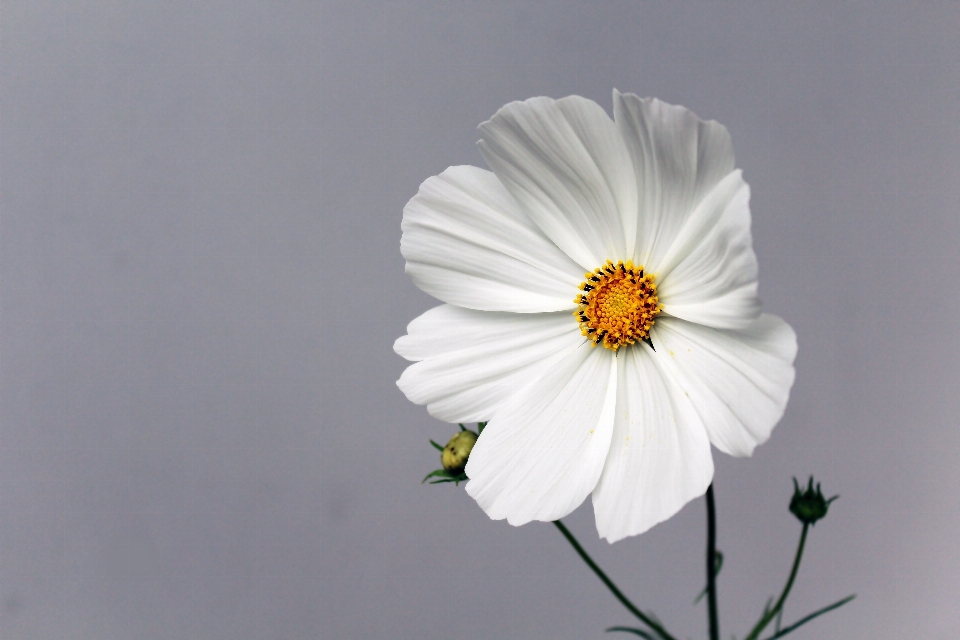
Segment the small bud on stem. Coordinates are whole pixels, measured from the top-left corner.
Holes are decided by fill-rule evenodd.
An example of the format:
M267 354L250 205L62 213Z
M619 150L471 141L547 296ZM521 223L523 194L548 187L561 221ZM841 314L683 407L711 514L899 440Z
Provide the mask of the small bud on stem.
M834 496L826 500L821 492L819 483L814 487L814 480L812 475L805 491L801 491L796 479L794 478L795 491L789 506L790 511L804 524L814 524L826 515L830 503L840 496Z
M442 468L431 472L423 479L422 484L430 480L430 484L453 482L459 486L459 482L468 480L465 470L469 456L479 436L488 422L478 422L476 432L467 429L463 424L459 424L460 431L448 441L445 447L430 439L430 444L441 453L441 460Z
M441 453L441 462L443 469L451 474L456 475L463 473L465 467L470 453L479 436L474 432L469 430L465 430L460 432L451 438Z

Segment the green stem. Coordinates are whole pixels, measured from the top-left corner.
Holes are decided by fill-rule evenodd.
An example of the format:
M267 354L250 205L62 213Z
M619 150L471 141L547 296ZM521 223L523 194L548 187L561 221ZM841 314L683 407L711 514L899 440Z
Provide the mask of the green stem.
M572 534L560 520L552 521L584 561L622 604L639 619L646 624L665 640L676 640L660 625L651 619L635 606L592 559L583 548Z
M720 635L719 628L716 586L716 519L713 487L711 483L707 490L706 495L708 528L707 537L707 579L708 601L708 616L710 640L719 640Z
M781 609L791 589L797 573L801 560L809 527L809 523L804 523L793 565L787 582L779 598L772 609L766 612L749 634L744 640L755 640L763 630L773 619Z

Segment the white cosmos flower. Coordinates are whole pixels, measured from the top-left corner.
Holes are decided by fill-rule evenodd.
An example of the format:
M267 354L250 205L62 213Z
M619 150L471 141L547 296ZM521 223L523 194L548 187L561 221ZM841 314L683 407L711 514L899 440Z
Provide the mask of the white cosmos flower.
M451 422L490 421L469 457L466 490L491 517L518 525L534 520L551 521L569 514L592 492L598 533L611 542L640 533L675 514L686 502L705 493L714 473L710 444L729 455L746 457L767 438L782 415L794 377L795 333L781 318L763 313L757 295L757 264L750 236L749 188L736 168L729 133L720 123L702 121L685 108L614 91L614 120L596 103L575 95L559 100L541 98L508 104L480 128L479 149L494 173L470 166L452 167L425 182L404 210L401 248L408 272L418 287L446 303L413 320L394 350L412 362L397 382L402 392L439 419Z

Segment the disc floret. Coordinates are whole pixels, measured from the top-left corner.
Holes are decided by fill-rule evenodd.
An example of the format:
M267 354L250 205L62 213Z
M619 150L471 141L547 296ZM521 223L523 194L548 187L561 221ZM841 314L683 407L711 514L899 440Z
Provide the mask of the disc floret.
M590 340L594 346L601 344L606 348L617 351L620 347L640 341L649 341L650 331L661 308L657 295L657 289L652 275L646 275L642 265L635 267L631 261L613 263L608 259L603 266L585 274L585 281L578 286L581 291L574 300L579 306L574 315L578 318L582 334Z

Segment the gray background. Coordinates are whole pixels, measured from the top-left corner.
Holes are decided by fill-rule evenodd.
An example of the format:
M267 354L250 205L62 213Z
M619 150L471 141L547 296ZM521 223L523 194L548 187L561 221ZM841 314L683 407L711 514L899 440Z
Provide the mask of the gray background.
M786 511L791 477L814 473L840 499L814 532L785 620L855 591L856 602L794 634L795 638L960 638L960 305L960 3L673 2L73 2L4 0L0 28L0 218L2 474L0 481L0 606L3 638L251 638L602 638L604 626L632 622L550 525L490 522L460 488L418 484L438 460L426 439L446 439L453 431L405 400L394 384L405 364L390 348L409 320L436 303L405 278L399 248L401 209L423 180L454 164L481 164L475 127L509 100L582 94L610 109L612 87L679 103L727 125L753 193L754 235L766 308L785 317L799 333L798 377L784 421L750 461L716 455L723 636L743 632L785 577L799 528ZM612 546L598 540L588 504L567 522L622 586L683 636L703 637L705 611L690 604L702 584L703 500L646 534Z

